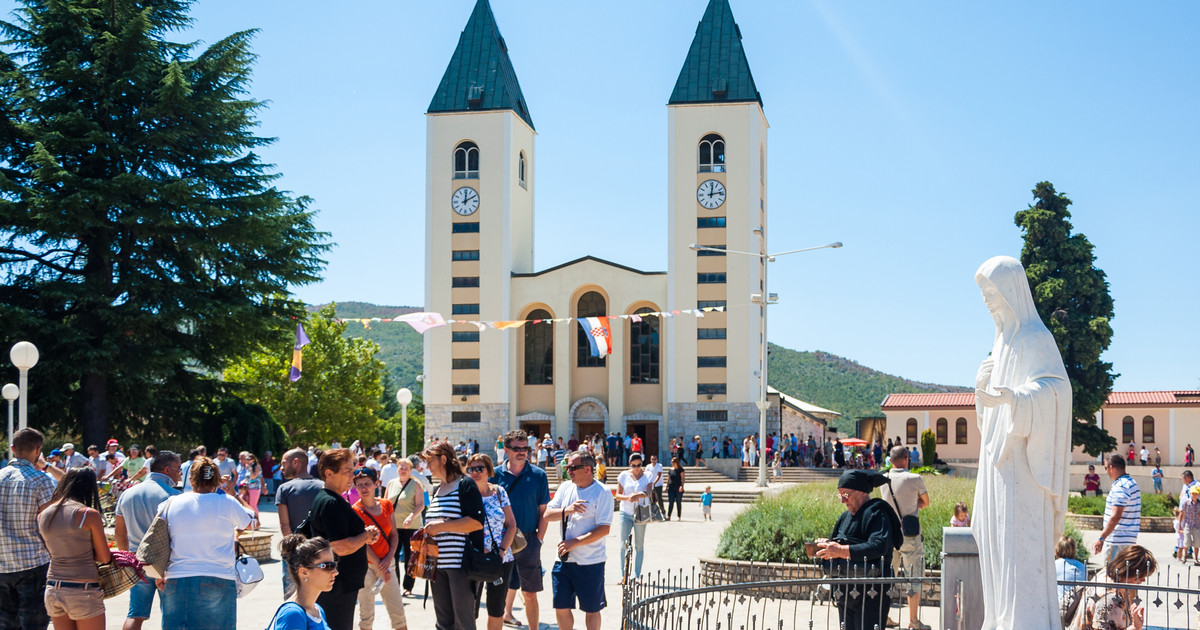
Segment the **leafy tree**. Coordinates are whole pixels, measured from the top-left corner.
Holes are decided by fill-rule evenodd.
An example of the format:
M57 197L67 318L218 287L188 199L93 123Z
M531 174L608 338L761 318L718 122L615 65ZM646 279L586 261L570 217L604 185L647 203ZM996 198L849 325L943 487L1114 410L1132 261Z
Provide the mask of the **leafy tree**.
M282 317L302 315L301 305L287 299L289 287L317 281L328 236L313 229L310 200L272 187L278 175L253 152L274 140L253 134L261 102L248 98L253 31L237 32L196 53L197 44L172 42L167 37L190 24L187 0L74 0L67 2L22 1L15 22L0 22L7 39L0 61L0 343L31 339L43 350L30 400L37 423L75 432L81 422L83 441L101 443L113 428L120 432L153 422L199 413L182 392L203 389L210 374L272 337Z
M1106 430L1093 424L1095 414L1107 400L1117 375L1112 372L1112 363L1100 361L1100 356L1110 344L1113 332L1110 322L1114 315L1114 308L1105 273L1096 267L1093 246L1083 234L1073 234L1068 207L1072 202L1065 195L1057 193L1050 182L1039 182L1032 191L1036 200L1028 209L1016 213L1015 222L1025 234L1020 261L1025 268L1039 315L1052 333L1060 350L1073 391L1073 421L1072 444L1097 457L1116 448L1116 441Z
M381 400L382 408L380 412L379 436L398 450L402 447L401 432L404 423L404 409L397 401L395 396L398 389L389 372L384 372L383 389ZM414 391L412 400L407 407L408 421L408 451L405 455L419 452L424 444L424 412L423 401L419 393Z
M290 382L289 375L294 339L291 333L280 336L246 358L232 363L225 371L226 380L240 385L237 393L249 402L262 405L281 426L292 444L329 443L336 439L346 444L356 438L367 442L381 437L379 429L385 365L375 357L379 346L370 340L346 338L343 334L347 324L335 321L333 305L301 319L310 342L303 350L303 371L299 381Z

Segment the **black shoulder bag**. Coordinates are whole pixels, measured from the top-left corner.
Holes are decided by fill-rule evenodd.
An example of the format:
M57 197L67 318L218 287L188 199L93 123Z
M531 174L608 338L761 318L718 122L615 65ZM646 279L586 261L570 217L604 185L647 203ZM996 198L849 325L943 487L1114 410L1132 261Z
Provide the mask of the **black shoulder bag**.
M503 558L500 552L500 541L492 533L485 509L481 509L483 513L483 523L488 535L494 542L491 551L484 551L483 536L468 535L468 544L463 557L463 567L468 579L485 583L494 583L504 576L504 565ZM467 479L463 480L474 486L474 482ZM461 488L460 484L460 506L462 503ZM482 495L479 502L482 508Z
M890 495L898 517L900 517L902 534L906 537L912 537L920 535L921 531L919 517L915 514L906 516L902 515L900 508L896 499L894 490L891 485L891 478L889 474L888 479L888 486Z

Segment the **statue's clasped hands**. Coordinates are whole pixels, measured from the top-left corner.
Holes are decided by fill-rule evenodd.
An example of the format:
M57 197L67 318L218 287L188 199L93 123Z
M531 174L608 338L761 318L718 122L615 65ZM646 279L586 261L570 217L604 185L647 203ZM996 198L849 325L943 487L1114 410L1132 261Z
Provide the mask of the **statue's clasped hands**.
M1011 405L1016 400L1011 388L1000 386L992 388L995 393L988 391L994 363L990 357L982 362L977 374L975 394L978 402L985 407L995 407L1006 404Z

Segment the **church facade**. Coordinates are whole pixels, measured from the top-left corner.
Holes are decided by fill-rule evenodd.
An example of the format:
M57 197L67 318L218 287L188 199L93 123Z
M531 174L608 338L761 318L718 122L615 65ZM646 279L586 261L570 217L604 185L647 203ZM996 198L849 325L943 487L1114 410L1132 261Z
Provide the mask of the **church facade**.
M536 128L488 0L478 0L427 112L426 242L426 309L459 321L527 321L515 330L492 330L461 323L429 330L424 336L424 396L427 436L473 437L484 443L513 428L561 437L632 431L644 437L648 453L665 449L669 436L736 437L757 432L761 343L760 307L750 299L763 293L765 261L757 257L691 249L690 244L766 254L767 229L767 123L728 0L710 0L668 102L667 271L646 271L587 256L545 268L535 267ZM613 352L605 357L592 357L587 335L577 322L550 319L637 315L609 320ZM644 314L729 306L702 316L661 317Z

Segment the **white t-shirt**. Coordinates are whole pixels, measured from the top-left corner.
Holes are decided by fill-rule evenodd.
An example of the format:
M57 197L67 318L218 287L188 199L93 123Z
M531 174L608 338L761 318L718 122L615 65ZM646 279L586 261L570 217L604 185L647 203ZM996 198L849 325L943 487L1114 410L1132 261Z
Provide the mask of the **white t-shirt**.
M651 491L652 487L651 475L645 472L640 478L636 478L628 471L624 471L618 477L617 482L620 488L619 494L629 496L640 492L648 495ZM644 497L636 502L632 502L623 500L620 503L620 508L622 512L632 516L635 512L636 505L649 505L649 497Z
M654 480L653 487L663 487L664 483L663 472L663 467L661 463L656 463L647 467L645 476Z
M187 492L171 498L159 507L158 515L166 515L171 541L171 554L166 576L169 579L204 576L234 580L235 544L235 529L244 529L252 522L253 514L232 497L224 494Z
M548 505L548 510L569 506L580 500L586 501L587 506L584 512L568 515L566 539L573 539L589 532L602 525L611 525L613 517L613 496L604 484L594 482L582 489L577 488L573 482L567 481L561 484ZM596 542L576 547L569 552L568 562L584 565L604 563L606 556L605 537L599 537ZM561 527L556 521L560 519L552 519L550 527Z
M380 480L381 486L386 488L388 484L391 481L398 478L398 468L396 464L388 462L388 464L383 466L380 472Z

